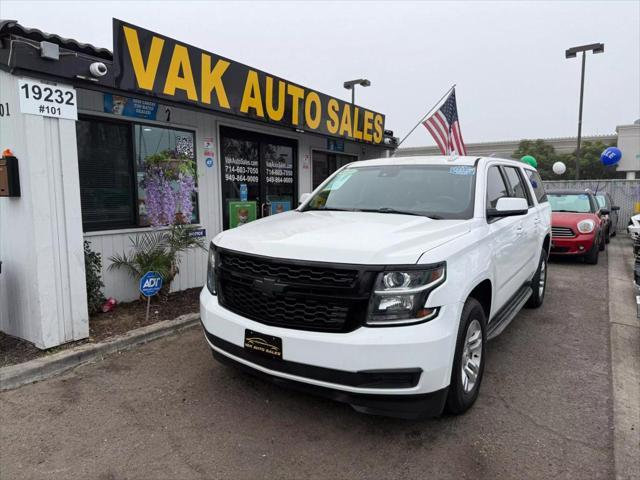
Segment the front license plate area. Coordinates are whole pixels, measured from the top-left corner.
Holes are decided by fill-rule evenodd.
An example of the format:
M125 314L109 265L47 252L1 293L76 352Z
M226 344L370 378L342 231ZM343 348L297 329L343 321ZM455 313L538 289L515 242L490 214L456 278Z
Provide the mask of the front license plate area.
M275 358L282 359L282 338L264 334L247 329L245 329L244 348L248 350L269 358Z

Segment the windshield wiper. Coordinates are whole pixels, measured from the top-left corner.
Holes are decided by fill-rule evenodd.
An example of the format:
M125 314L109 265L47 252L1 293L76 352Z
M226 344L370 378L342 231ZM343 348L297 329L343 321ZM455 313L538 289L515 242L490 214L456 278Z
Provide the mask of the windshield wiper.
M588 213L586 212L581 212L569 210L553 210L553 212L571 213Z
M443 217L436 215L427 215L416 212L403 210L399 210L389 207L384 207L377 209L360 209L359 211L365 212L382 213L398 214L418 216L426 217L431 219L438 220L443 219Z

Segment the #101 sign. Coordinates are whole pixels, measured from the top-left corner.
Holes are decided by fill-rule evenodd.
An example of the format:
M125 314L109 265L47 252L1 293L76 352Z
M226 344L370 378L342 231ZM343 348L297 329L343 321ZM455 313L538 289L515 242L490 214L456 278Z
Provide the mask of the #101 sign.
M18 83L20 109L21 113L58 118L77 120L77 96L74 88L65 86L47 84L36 80L20 79Z

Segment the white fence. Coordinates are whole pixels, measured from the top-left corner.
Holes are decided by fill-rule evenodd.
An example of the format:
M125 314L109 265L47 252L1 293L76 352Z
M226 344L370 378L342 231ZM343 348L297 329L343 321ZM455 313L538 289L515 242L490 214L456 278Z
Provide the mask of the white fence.
M640 202L640 180L628 180L616 179L614 180L588 180L552 181L544 181L545 188L548 190L557 189L590 189L595 192L607 192L612 196L614 204L620 207L617 231L625 231L630 217L636 213Z

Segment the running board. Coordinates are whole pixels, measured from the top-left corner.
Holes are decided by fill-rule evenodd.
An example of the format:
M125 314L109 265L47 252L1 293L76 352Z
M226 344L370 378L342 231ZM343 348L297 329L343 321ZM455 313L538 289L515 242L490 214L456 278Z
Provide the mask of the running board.
M494 317L488 325L487 339L490 340L496 337L504 330L523 307L533 293L531 286L527 283L521 287L518 291Z

